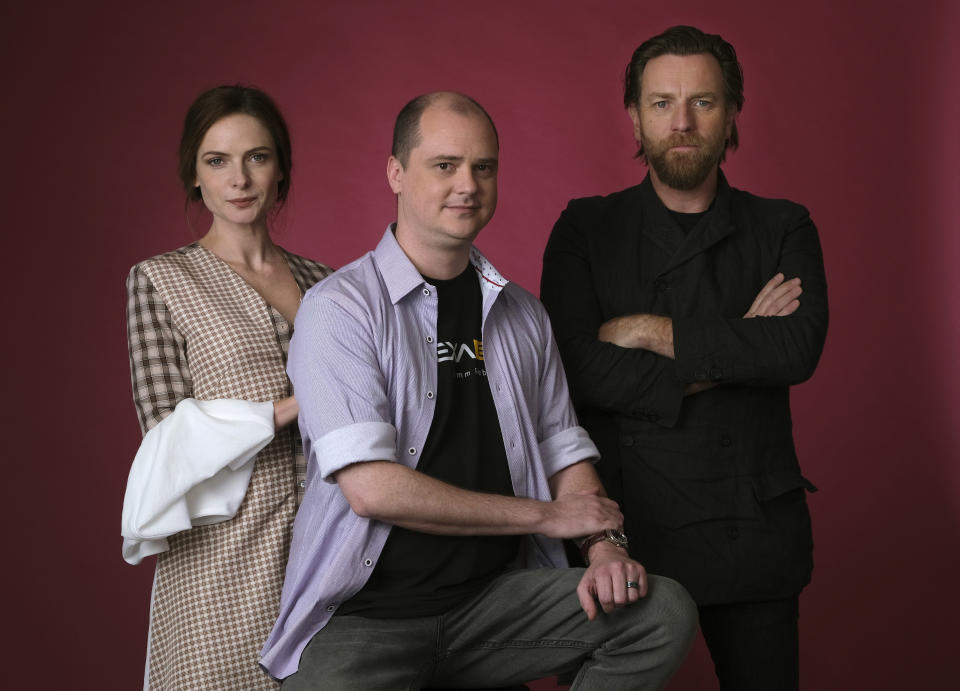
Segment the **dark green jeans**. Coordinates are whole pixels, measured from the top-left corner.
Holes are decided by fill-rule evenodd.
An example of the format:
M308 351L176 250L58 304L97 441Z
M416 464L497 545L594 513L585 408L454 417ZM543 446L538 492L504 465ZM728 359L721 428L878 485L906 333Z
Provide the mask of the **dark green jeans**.
M697 608L682 586L669 579L649 575L649 593L638 602L588 621L575 592L584 569L540 569L507 572L496 579L473 599L440 616L409 619L375 619L356 616L335 616L309 643L302 654L298 672L284 680L283 691L327 689L335 691L417 691L425 687L481 688L506 686L565 672L577 672L571 689L579 691L637 691L662 688L685 657L697 629Z

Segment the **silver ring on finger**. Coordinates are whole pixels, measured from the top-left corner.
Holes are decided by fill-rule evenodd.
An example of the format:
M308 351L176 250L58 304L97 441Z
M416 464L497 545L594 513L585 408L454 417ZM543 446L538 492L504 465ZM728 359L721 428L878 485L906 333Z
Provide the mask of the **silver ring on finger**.
M626 582L626 588L629 589L633 588L638 589L640 584L636 581L629 580L627 581Z

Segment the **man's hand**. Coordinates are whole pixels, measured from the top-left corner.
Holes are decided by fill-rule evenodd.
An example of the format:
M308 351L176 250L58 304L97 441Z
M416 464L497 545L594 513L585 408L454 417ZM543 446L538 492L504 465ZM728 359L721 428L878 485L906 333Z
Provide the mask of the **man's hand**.
M744 318L779 316L787 316L795 311L799 306L799 297L802 293L801 282L799 278L793 278L786 282L784 274L778 273L761 289Z
M608 613L617 608L631 604L647 594L647 579L645 570L641 564L631 559L625 550L604 540L592 546L588 554L590 563L577 588L577 593L581 606L589 620L594 620L598 613L595 597L604 612ZM627 582L636 583L637 587L627 588Z
M586 489L565 494L550 502L543 505L544 516L538 532L552 538L565 539L579 538L609 529L617 529L623 524L623 516L616 502L599 494L599 489Z

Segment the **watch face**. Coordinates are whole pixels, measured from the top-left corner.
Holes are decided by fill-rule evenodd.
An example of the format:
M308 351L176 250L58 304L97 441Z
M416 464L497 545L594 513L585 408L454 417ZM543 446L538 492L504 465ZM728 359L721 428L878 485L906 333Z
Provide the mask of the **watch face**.
M619 546L626 547L628 544L628 538L622 531L616 530L607 530L606 535L608 540Z

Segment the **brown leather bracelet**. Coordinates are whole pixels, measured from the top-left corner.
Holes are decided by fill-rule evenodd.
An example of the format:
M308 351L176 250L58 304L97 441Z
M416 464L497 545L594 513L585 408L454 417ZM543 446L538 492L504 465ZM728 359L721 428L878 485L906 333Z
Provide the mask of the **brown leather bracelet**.
M602 531L586 537L579 545L580 553L583 559L584 563L589 564L588 555L589 550L593 545L606 539L606 531Z

